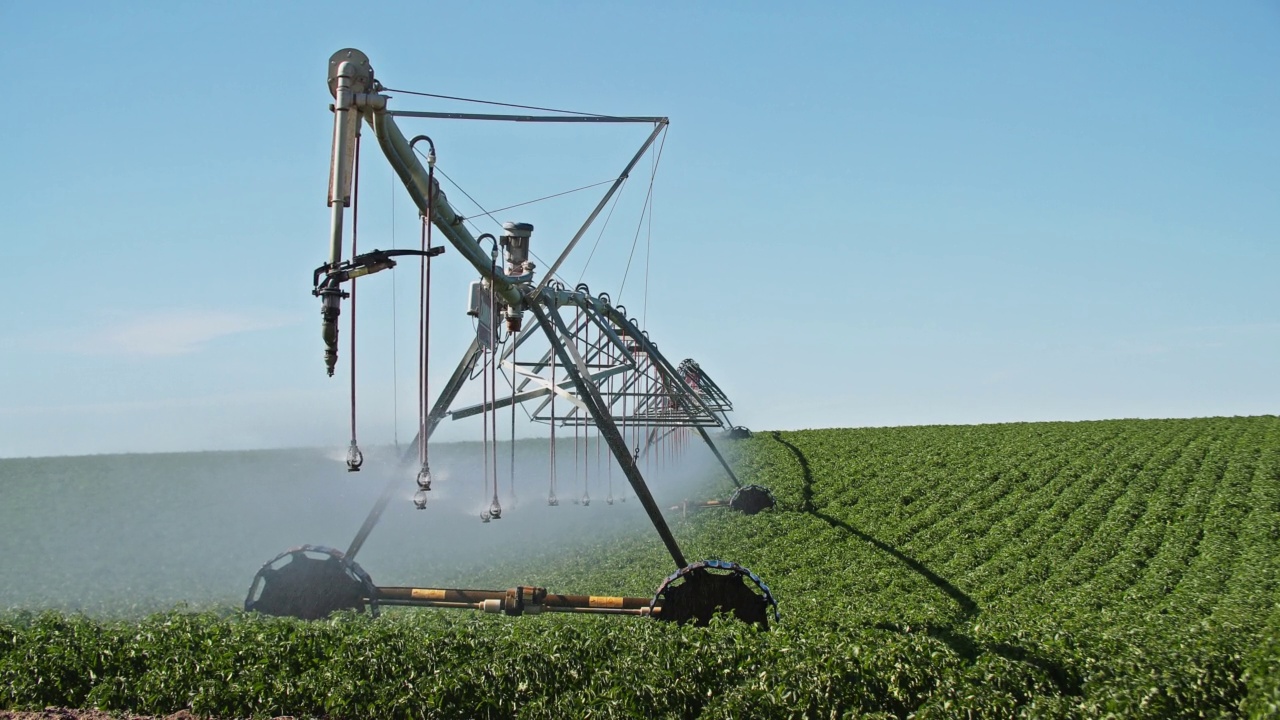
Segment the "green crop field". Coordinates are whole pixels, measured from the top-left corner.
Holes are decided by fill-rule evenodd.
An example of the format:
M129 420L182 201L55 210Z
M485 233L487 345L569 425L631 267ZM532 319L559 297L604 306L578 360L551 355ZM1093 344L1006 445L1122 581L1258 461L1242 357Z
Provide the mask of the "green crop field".
M715 510L672 521L689 558L722 557L747 565L769 583L780 604L783 620L764 632L724 618L703 629L642 619L543 616L512 619L445 611L389 611L377 619L351 613L314 623L249 616L232 610L159 612L143 619L11 610L0 621L0 708L95 707L161 714L184 708L215 716L440 717L1271 717L1280 709L1280 418L1268 417L766 432L725 446L745 481L769 485L780 500L777 510L750 517ZM655 535L643 528L533 554L515 563L489 563L469 578L482 586L507 587L514 579L565 591L649 594L672 567Z

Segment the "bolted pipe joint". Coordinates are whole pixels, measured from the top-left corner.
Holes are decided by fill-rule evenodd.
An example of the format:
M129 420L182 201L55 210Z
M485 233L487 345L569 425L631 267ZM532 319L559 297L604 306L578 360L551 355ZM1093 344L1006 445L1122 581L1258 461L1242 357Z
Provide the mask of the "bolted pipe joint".
M526 282L531 281L535 265L529 258L531 236L534 226L528 222L503 222L503 233L499 241L504 254L504 271L508 277ZM522 329L523 304L508 304L505 316L508 332L515 333Z
M364 112L380 112L386 110L389 97L378 93L355 93L352 100L353 106Z

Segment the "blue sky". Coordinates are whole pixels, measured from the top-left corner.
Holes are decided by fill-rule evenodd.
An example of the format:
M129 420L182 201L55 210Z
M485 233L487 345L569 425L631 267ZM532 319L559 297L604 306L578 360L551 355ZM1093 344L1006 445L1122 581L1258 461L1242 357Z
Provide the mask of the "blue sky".
M331 131L325 62L341 46L364 49L383 83L396 88L606 113L672 117L656 182L646 303L641 275L632 275L623 300L673 358L695 357L737 403L736 421L759 429L1277 413L1280 403L1280 252L1280 4L1236 3L673 3L220 3L192 4L8 3L0 7L0 58L9 74L9 110L0 115L0 243L7 261L0 366L0 456L346 445L346 376L325 377L310 273L325 257L328 217L325 201ZM431 133L444 170L489 208L611 178L645 137L644 127L556 128L404 121L405 133ZM413 430L411 271L370 279L361 289L361 425L364 442L404 441ZM361 247L407 246L416 242L414 218L370 143L362 170ZM470 271L454 253L437 264L434 376L443 377L465 346L470 326L461 309ZM631 181L583 279L615 293L637 225L645 187ZM582 192L503 217L535 223L535 250L554 255L595 200ZM474 109L401 96L397 109ZM463 422L441 429L443 439L471 439L480 430Z

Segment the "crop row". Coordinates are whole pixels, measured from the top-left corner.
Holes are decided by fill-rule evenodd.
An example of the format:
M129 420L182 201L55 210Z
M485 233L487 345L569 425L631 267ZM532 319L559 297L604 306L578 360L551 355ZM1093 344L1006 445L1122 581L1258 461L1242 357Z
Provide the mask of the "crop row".
M782 604L783 621L766 633L722 619L703 629L650 622L541 616L512 620L435 612L392 612L377 620L351 614L312 624L235 613L165 613L138 622L46 614L15 614L0 622L0 706L87 705L160 713L188 707L200 713L408 717L460 716L725 717L903 716L1186 717L1274 714L1280 700L1280 418L1260 417L759 433L725 448L745 480L770 486L780 500L777 510L750 517L716 511L673 522L688 557L723 557L743 563L765 578ZM577 553L554 552L477 571L470 581L501 588L513 578L574 592L647 594L672 567L657 539L647 534L580 542Z

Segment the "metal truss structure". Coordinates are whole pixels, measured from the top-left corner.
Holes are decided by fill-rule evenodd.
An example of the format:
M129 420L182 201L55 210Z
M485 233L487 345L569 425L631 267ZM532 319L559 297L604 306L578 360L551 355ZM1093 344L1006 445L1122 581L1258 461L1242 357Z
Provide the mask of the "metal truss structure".
M555 279L559 268L669 122L666 117L625 117L581 114L515 115L393 111L365 54L344 48L330 58L328 82L334 98L334 130L329 192L331 227L328 263L315 271L315 295L321 299L326 366L331 376L338 357L338 323L347 282L395 266L397 257L422 256L426 268L441 248L431 247L428 233L421 250L372 251L343 260L344 217L351 203L361 127L366 124L424 220L424 231L434 228L481 277L473 286L470 313L477 318L477 333L433 403L421 397L422 414L412 450L421 460L415 504L424 509L433 482L427 458L427 442L442 420L495 415L497 410L524 406L531 419L557 427L592 427L600 434L677 567L642 613L661 618L706 622L715 611L728 611L753 622L765 622L765 607L776 605L763 582L738 565L718 560L689 564L641 473L639 456L666 434L686 427L700 435L736 488L744 488L707 431L728 426L729 399L694 360L671 364L645 330L606 294L592 295L584 284L570 290ZM638 123L653 125L650 134L538 282L528 253L534 227L526 223L505 223L503 236L473 235L435 178L435 143L424 134L407 140L395 118L529 122ZM391 481L345 553L325 548L319 560L291 550L262 568L245 606L285 614L321 615L332 609L423 599L408 589L378 589L353 561L401 482ZM483 403L453 407L463 386L477 375L478 366L489 385ZM332 607L313 602L327 583L345 583L342 604ZM444 608L478 596L480 606L496 597L473 595L487 591L440 591ZM349 469L358 470L362 461L353 429ZM500 372L508 378L510 394L498 396L495 380ZM484 520L502 518L496 492L496 456L494 502ZM430 148L423 166L417 146L425 142ZM545 590L522 586L533 597L545 597ZM759 593L742 584L743 578L752 579ZM307 609L294 613L293 597ZM678 595L680 607L663 605Z

